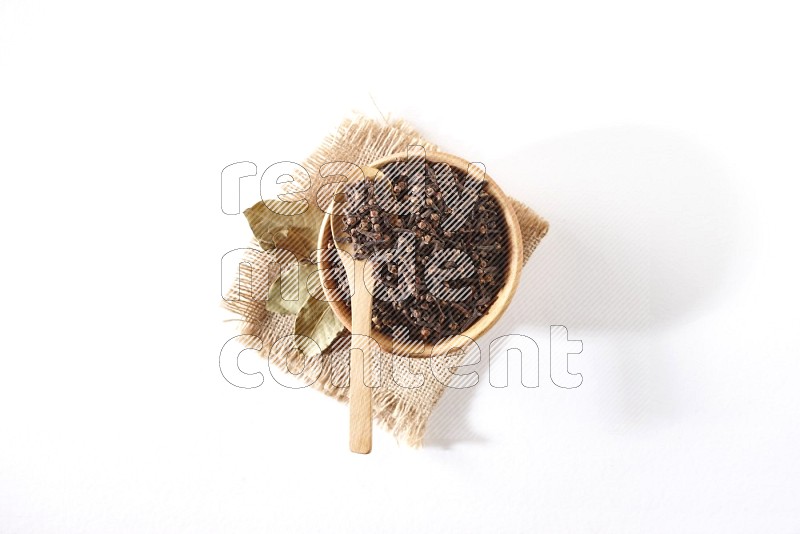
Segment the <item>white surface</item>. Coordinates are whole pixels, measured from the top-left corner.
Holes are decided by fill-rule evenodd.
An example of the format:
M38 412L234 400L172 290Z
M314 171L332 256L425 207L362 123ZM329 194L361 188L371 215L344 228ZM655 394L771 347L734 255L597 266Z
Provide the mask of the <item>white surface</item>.
M389 10L374 3L283 6L146 2L116 8L107 2L0 3L0 172L3 178L4 357L0 373L0 531L15 532L665 532L800 532L800 394L796 343L798 287L796 216L800 111L796 6L789 2L549 2L518 13L496 2L465 11L404 3ZM219 176L223 166L246 159L264 168L279 160L300 161L352 108L376 115L370 93L383 112L407 119L444 149L485 163L491 176L550 220L553 229L525 270L522 290L495 334L524 333L536 338L542 350L541 386L525 390L513 365L508 389L489 388L485 353L478 388L448 392L432 421L426 449L407 450L379 431L371 457L347 453L347 408L310 390L288 390L269 380L257 390L238 390L220 376L217 355L232 329L219 321L219 258L248 235L244 218L220 213ZM576 390L561 390L548 381L548 326L562 323L585 347L570 363L584 381ZM245 354L241 366L254 370L258 363Z

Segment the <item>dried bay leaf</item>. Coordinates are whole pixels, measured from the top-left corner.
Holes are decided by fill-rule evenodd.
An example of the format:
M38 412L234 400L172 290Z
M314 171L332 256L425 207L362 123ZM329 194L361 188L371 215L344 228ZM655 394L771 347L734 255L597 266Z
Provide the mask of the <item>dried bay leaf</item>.
M288 202L277 200L266 200L256 204L244 212L255 237L264 250L285 250L291 252L299 262L285 264L280 277L274 281L269 290L269 298L264 304L271 313L296 315L294 333L305 338L296 339L296 347L310 357L316 356L329 347L344 327L333 312L328 302L312 297L309 292L316 294L321 292L316 264L308 260L311 253L316 250L317 240L324 213L319 208L304 201ZM285 300L283 293L289 298L295 298L293 287L298 287L297 300ZM309 343L308 338L316 343Z
M310 298L298 313L295 324L295 334L312 339L318 347L301 338L296 341L298 349L302 350L307 358L316 356L329 347L336 337L344 328L333 312L328 302Z
M279 200L264 200L245 210L244 214L256 239L264 250L282 249L290 251L298 258L307 258L311 252L315 250L320 227L324 213L317 207L305 201L287 202Z
M268 299L265 303L266 309L273 313L292 315L296 315L309 299L309 276L317 273L315 264L296 262L281 270L281 275L271 284L268 295Z

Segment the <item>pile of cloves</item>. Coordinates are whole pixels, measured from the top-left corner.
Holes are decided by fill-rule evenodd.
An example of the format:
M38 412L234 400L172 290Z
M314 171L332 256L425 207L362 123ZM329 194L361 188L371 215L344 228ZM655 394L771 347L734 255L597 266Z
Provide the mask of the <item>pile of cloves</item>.
M374 264L375 284L372 321L374 330L412 341L435 343L446 337L462 333L490 308L506 278L508 233L500 206L485 189L485 182L443 163L433 163L418 157L391 163L382 168L380 179L359 181L346 187L347 200L343 215L346 234L333 237L353 243L356 259L369 258ZM347 301L346 278L342 264L334 256L333 277L342 298Z

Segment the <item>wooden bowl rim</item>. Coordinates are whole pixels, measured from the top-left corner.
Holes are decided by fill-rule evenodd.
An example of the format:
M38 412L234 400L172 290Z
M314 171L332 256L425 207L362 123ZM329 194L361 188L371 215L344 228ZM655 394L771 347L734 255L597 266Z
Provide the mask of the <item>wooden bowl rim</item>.
M508 229L508 258L506 282L501 288L494 302L484 315L463 332L458 335L443 339L436 344L424 343L395 343L391 337L379 332L372 332L371 336L384 351L411 357L428 357L446 354L454 350L462 349L468 342L465 338L475 341L496 323L508 307L518 286L523 262L523 244L520 226L514 209L509 200L494 180L483 169L479 169L469 161L454 155L442 152L425 152L425 160L435 163L445 163L477 179L486 181L486 191L493 196L502 209L505 222ZM351 330L351 318L349 310L342 300L337 300L332 288L327 287L329 263L323 256L331 232L330 227L331 209L323 217L319 234L317 258L320 266L319 274L323 292L334 313L348 331ZM379 169L390 163L408 159L408 152L399 152L380 158L366 166Z

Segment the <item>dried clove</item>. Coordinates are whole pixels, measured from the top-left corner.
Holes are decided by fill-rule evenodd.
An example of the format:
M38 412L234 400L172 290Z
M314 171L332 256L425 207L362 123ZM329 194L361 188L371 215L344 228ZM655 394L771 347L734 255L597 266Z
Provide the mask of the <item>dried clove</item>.
M377 193L382 189L369 181L350 185L343 217L347 236L336 238L352 241L358 260L388 254L388 261L377 261L373 273L377 284L384 284L387 295L405 294L405 300L380 299L377 292L373 304L373 329L390 334L393 328L404 328L412 340L434 343L445 337L461 333L489 310L506 278L507 252L507 230L501 209L496 200L485 191L484 183L452 167L412 159L390 163L382 169L384 177L391 182L382 197ZM341 298L347 300L347 282L341 262L334 256L333 273ZM401 235L414 236L414 244L394 250ZM410 278L403 273L412 266L413 274ZM405 261L396 258L404 254ZM351 198L359 202L350 204Z

